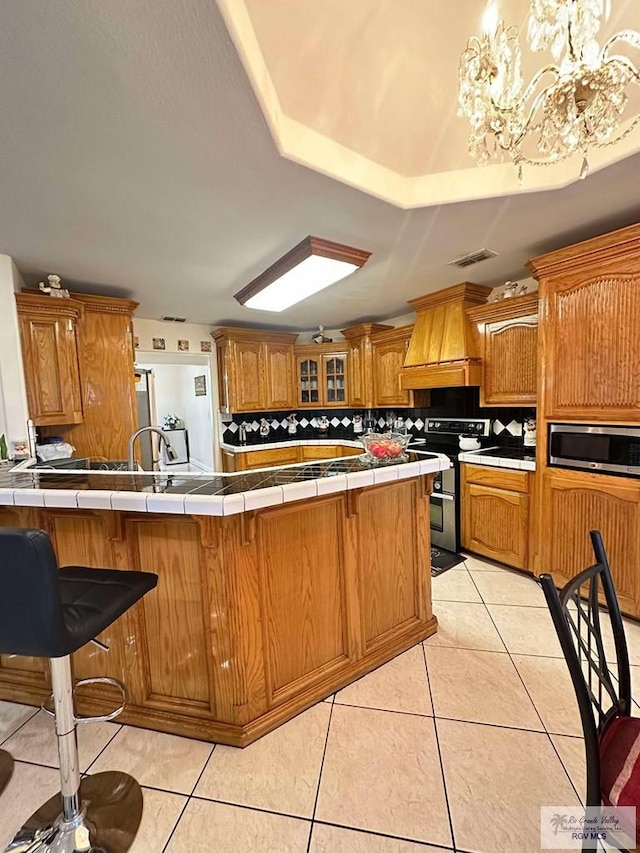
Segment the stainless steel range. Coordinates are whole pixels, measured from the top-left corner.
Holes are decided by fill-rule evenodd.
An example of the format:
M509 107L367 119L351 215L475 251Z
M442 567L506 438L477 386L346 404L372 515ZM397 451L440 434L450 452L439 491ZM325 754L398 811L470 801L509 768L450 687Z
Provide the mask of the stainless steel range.
M459 434L471 435L480 439L490 435L490 421L481 419L459 419L434 418L427 421L425 450L447 454L451 460L454 467L438 474L434 482L433 492L430 499L430 524L432 545L454 552L458 552L460 537L460 496L458 452L459 454Z

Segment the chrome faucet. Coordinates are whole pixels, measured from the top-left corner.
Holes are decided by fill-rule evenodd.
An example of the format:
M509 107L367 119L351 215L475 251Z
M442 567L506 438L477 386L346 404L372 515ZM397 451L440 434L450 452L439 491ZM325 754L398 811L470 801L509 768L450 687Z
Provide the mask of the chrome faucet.
M128 448L127 467L129 471L134 471L136 464L134 453L134 447L136 439L143 433L148 432L156 433L160 438L164 445L166 450L167 458L172 461L176 460L178 456L171 443L166 433L158 427L152 426L146 426L133 433L129 439Z

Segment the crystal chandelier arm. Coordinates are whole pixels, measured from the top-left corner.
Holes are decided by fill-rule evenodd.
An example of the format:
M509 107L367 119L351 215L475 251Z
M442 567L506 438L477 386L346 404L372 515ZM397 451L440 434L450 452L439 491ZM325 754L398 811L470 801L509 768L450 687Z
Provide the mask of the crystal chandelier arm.
M615 58L633 67L633 63L625 56L621 56L609 57L609 51L615 43L621 41L625 42L633 47L640 49L640 34L634 30L620 30L620 33L614 33L605 43L600 54L601 59L606 60Z
M544 95L548 89L557 83L560 77L559 69L555 65L549 64L538 71L531 80L519 101L519 106L523 107L529 101L542 78L548 73L553 75L553 81L546 85L536 99L536 103L540 99L540 95Z
M605 58L609 58L609 50L616 42L621 41L625 42L636 48L640 49L640 32L628 29L620 31L609 38L602 48L601 57ZM621 59L624 57L616 57Z

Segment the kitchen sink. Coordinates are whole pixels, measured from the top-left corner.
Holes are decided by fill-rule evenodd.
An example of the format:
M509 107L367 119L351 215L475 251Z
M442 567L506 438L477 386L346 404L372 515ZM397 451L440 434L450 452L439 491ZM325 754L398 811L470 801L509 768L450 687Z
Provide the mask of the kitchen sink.
M128 469L126 460L109 460L96 457L78 458L72 458L52 460L45 462L40 462L33 466L34 469L43 470L59 469L66 470L103 471L122 471L126 472Z

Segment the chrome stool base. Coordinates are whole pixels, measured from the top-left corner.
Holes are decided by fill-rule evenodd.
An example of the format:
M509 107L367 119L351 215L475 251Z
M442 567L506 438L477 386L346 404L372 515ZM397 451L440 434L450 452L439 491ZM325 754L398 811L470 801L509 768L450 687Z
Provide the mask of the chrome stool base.
M61 810L61 793L54 795L34 813L18 832L4 853L82 853L125 853L133 843L142 818L143 802L142 791L137 781L127 774L117 771L108 771L82 778L80 785L80 813L75 820L64 822Z

